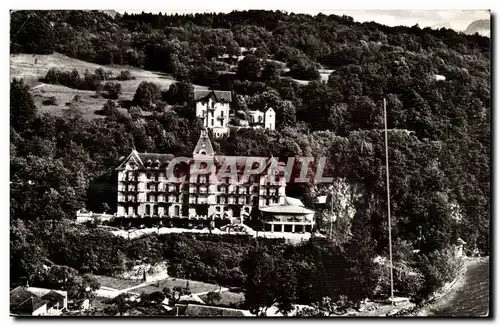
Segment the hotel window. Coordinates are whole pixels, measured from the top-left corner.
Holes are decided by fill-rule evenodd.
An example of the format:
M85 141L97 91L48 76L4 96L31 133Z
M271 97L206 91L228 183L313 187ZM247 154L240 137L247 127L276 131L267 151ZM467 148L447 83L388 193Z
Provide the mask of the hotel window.
M211 104L213 109L215 106L215 102L212 102Z
M273 203L278 203L278 198L273 198Z
M147 173L146 177L148 178L146 179L151 179L152 174L151 173Z
M221 202L221 197L220 196L216 196L217 204L220 204Z

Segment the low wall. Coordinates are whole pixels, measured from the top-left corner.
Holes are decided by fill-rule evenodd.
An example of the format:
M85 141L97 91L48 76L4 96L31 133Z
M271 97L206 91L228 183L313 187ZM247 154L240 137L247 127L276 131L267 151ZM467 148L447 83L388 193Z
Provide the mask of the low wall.
M83 213L79 211L77 211L76 218L76 222L79 223L83 223L91 221L105 222L109 222L114 216L114 215L102 213L103 214L98 214L91 212L87 213Z

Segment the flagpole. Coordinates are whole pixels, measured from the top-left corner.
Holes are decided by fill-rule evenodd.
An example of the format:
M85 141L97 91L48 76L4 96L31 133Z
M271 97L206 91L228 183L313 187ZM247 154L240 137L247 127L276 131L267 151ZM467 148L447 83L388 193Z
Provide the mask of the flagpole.
M389 170L388 147L388 143L387 124L386 101L385 96L383 100L384 110L384 118L385 140L386 167L387 191L387 200L388 222L388 226L389 248L390 274L391 296L391 302L394 306L394 302L393 300L394 296L393 281L393 271L392 248L392 241L391 230L392 226L391 223L390 200L390 195L389 174Z
M333 237L333 187L332 189L331 195L331 199L330 216L330 239L334 238Z

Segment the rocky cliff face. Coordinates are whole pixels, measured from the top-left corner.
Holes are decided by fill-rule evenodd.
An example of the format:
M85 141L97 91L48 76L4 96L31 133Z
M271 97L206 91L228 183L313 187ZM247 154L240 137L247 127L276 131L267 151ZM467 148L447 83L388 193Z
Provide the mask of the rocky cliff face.
M148 264L142 264L134 266L130 271L125 272L118 276L119 278L135 280L140 280L148 282L168 278L167 266L168 267L166 262L162 262L154 265Z

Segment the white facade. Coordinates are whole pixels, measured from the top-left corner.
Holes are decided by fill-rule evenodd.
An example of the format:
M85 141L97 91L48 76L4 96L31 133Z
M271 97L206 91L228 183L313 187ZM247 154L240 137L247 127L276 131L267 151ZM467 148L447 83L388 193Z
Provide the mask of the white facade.
M264 121L265 125L265 128L271 130L275 130L275 123L276 115L275 111L271 108L268 108L265 112L265 117Z
M43 305L34 311L32 312L32 316L43 316L47 315L47 304L43 304Z
M248 111L248 113L250 116L250 123L253 124L263 124L264 122L264 112L255 110L256 111Z
M250 111L248 112L250 116L250 124L254 129L258 129L263 128L271 130L275 130L275 123L276 115L275 111L271 108L268 108L265 112L256 110L254 111Z
M230 102L231 101L230 96L221 97L217 95L216 91L212 91L205 96L196 99L196 117L203 119L203 126L208 129L212 129L214 137L219 137L228 134L229 130L228 123L229 125Z

